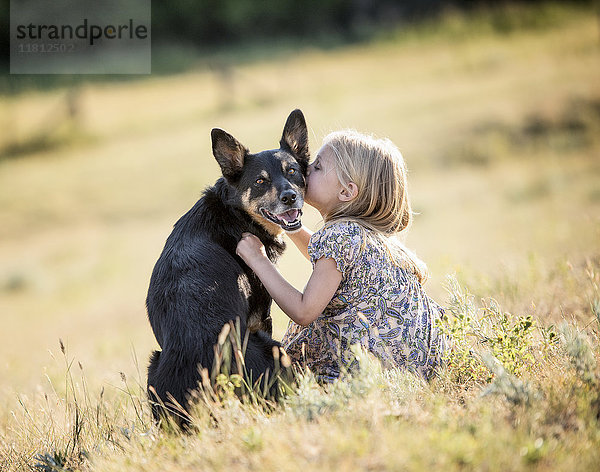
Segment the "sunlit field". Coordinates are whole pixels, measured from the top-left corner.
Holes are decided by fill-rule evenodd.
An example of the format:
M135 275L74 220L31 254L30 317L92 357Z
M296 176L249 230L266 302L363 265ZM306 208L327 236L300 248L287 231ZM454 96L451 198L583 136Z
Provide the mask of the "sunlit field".
M366 42L328 50L306 49L229 67L228 79L208 68L174 76L81 85L74 92L64 89L0 97L0 405L0 470L120 470L383 470L465 470L592 470L600 460L599 338L600 316L600 38L597 14L555 6L539 10L548 21L500 32L491 27L487 16L448 15L437 23L401 29ZM210 147L210 128L223 127L253 151L277 147L286 116L296 107L306 114L313 153L329 131L349 127L393 139L406 159L415 220L405 242L429 265L428 293L442 305L458 307L452 313L488 314L495 303L514 320L532 316L535 332L514 328L517 357L497 344L488 344L507 372L481 360L487 370L464 375L473 365L457 362L429 386L400 371L383 373L367 362L363 373L327 391L306 377L287 402L272 409L245 405L226 395L221 404L198 409L198 432L185 436L152 427L144 394L147 357L157 347L143 305L152 268L174 223L220 175ZM279 265L282 273L300 290L309 277L311 266L291 245ZM274 305L274 337L280 340L287 324L286 316ZM304 223L318 230L319 215L306 208ZM456 302L463 290L472 294L469 308ZM470 329L455 327L459 337Z

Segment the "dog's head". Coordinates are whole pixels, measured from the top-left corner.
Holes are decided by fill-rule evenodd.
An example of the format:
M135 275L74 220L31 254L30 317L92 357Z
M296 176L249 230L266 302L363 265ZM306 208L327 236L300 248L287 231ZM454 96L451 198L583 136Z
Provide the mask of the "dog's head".
M273 234L278 234L282 229L289 232L297 231L301 226L302 207L304 202L305 180L309 158L308 133L304 116L300 110L294 110L289 116L284 127L279 149L269 150L253 154L233 137L222 129L214 128L211 133L213 153L221 168L222 173L229 185L236 189L241 206L260 224Z

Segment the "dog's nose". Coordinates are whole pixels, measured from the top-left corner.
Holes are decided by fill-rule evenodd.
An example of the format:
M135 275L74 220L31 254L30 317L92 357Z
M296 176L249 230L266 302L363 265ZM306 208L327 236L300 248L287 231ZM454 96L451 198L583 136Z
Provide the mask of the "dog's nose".
M296 192L293 190L287 190L281 193L280 199L284 204L289 205L293 204L296 200L297 196Z

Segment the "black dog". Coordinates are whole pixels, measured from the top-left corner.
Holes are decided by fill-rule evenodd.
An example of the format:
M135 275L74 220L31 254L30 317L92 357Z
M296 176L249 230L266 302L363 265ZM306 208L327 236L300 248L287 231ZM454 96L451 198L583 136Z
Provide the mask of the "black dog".
M239 317L242 340L248 330L248 341L245 356L246 369L254 380L274 368L273 347L280 345L271 338L272 326L270 311L272 299L258 278L234 252L243 232L253 233L260 238L271 261L276 261L284 249L283 230L292 231L299 229L309 154L306 122L301 110L294 110L287 119L280 142L280 148L252 154L232 136L217 127L211 131L213 154L221 168L223 177L205 191L202 197L175 225L153 270L146 302L149 320L161 350L152 353L148 370L148 392L156 421L166 412L159 404L171 405L170 396L183 407L189 409L189 394L199 386L201 368L212 369L214 357L213 347L224 324Z

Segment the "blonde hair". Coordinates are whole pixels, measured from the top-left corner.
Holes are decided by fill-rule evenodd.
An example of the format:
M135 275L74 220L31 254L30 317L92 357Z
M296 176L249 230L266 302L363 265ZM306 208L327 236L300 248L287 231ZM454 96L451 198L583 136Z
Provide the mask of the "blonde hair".
M323 139L323 146L331 147L335 160L335 170L339 181L343 187L349 190L349 183L353 182L358 188L358 195L349 202L341 202L328 214L324 215L325 224L336 221L353 221L369 231L364 234L373 237L384 245L395 264L405 266L413 272L422 283L427 279L427 269L424 263L411 251L406 248L399 238L401 232L407 229L412 222L412 213L407 188L407 172L404 160L398 148L388 139L378 139L372 136L362 134L354 130L343 130L330 133Z

